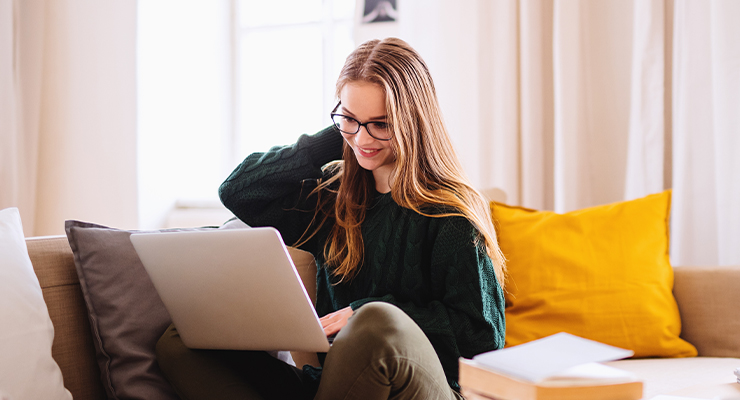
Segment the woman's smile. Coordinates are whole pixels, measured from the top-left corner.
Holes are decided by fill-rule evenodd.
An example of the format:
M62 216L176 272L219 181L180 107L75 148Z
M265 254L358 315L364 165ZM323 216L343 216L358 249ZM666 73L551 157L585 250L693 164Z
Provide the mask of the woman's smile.
M362 156L367 157L373 157L377 155L381 149L373 149L360 147L358 146L357 148Z

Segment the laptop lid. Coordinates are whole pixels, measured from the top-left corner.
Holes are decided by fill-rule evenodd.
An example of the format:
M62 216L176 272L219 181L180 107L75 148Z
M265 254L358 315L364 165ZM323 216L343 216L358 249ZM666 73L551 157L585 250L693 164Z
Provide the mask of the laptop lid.
M327 352L330 346L314 308L278 231L268 227L242 229L146 233L132 234L131 241L173 321L185 345L190 348L207 349L257 350L288 350L318 352Z

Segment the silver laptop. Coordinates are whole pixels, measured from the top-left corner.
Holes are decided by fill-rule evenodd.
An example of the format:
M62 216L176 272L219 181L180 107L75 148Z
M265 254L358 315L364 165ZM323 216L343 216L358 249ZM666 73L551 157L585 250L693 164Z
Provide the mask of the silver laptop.
M278 231L272 228L169 232L132 234L130 239L186 346L197 349L265 350L291 350L315 352L327 352L330 346L311 301Z

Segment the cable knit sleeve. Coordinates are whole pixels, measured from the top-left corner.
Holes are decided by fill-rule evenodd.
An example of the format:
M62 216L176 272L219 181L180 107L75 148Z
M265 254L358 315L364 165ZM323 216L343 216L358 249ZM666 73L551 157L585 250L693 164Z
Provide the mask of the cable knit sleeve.
M268 151L249 155L220 186L219 195L222 203L240 219L251 226L272 226L279 230L286 244L293 245L306 230L313 216L316 205L314 200L308 199L308 194L316 187L318 179L322 178L322 166L331 161L341 159L343 140L338 131L332 126L312 135L301 135L294 145L273 147Z

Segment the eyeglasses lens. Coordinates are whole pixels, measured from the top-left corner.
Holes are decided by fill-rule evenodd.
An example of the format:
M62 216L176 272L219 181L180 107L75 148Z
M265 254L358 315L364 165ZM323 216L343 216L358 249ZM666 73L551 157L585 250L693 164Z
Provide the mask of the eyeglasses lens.
M335 124L339 130L345 133L353 134L357 132L359 127L359 122L351 118L340 115L333 115L332 118Z

